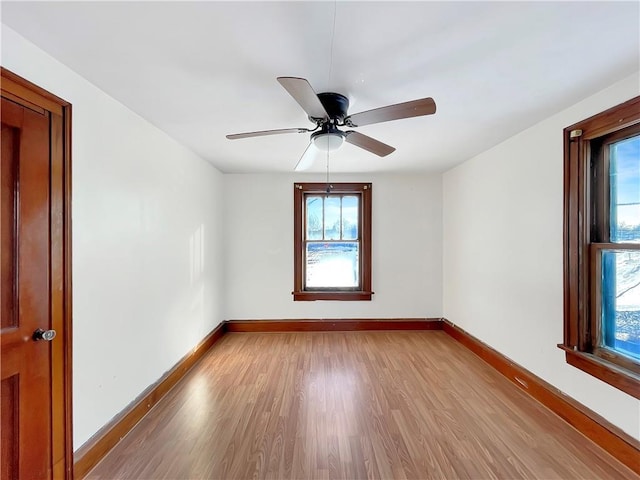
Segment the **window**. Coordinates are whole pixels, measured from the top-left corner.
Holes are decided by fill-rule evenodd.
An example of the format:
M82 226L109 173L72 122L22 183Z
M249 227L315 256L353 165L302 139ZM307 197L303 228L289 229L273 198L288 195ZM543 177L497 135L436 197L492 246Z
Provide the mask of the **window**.
M564 343L559 346L566 351L567 362L640 399L640 96L627 102L565 129L564 230L565 253L564 257L565 323Z
M365 183L295 183L294 188L294 286L293 297L295 301L320 300L371 300L371 203L371 184Z

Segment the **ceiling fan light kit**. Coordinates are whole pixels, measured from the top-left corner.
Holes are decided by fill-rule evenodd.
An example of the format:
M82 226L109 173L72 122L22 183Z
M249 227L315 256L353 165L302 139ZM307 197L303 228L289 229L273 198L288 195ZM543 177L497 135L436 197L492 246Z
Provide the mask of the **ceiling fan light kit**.
M227 135L227 139L236 139L290 133L311 133L310 143L294 170L303 170L309 167L312 161L309 148L312 144L322 152L331 152L339 149L346 142L383 157L393 152L396 149L373 138L352 130L343 131L337 127L344 126L355 128L360 126L407 118L434 114L436 110L435 101L429 97L348 115L349 101L347 97L341 94L332 92L316 93L306 79L295 77L278 77L278 81L305 111L310 121L316 125L315 129L297 128L270 130Z
M346 136L345 133L339 130L332 124L328 123L323 125L321 130L311 134L311 141L315 147L324 152L332 152L337 150L342 147Z

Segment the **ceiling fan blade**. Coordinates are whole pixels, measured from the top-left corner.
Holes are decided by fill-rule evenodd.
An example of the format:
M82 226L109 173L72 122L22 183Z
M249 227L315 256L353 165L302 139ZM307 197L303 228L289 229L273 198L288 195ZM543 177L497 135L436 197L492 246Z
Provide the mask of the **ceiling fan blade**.
M346 136L345 141L364 149L381 157L386 156L396 150L395 148L381 142L371 137L367 136L355 131L345 131Z
M242 133L236 134L232 134L226 135L226 139L238 139L254 137L274 135L280 134L293 133L305 133L313 131L305 128L290 128L288 129L280 129L260 131Z
M294 171L303 171L309 169L315 159L317 150L310 141L308 146L298 162L294 168Z
M278 77L277 80L297 102L303 109L309 117L316 119L327 119L328 115L323 105L315 92L307 80L303 78L293 77Z
M431 97L421 99L402 103L365 111L351 115L345 118L345 125L352 127L356 127L400 119L433 114L437 111L435 102Z

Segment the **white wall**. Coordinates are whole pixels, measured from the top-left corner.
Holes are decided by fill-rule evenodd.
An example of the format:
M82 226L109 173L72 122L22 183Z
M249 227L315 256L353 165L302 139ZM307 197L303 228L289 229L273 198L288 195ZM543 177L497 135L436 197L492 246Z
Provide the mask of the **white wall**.
M555 346L563 341L563 128L638 95L640 85L638 75L634 75L536 125L445 173L443 187L444 197L444 265L443 296L445 317L604 417L636 438L640 438L640 401L565 363L564 353Z
M225 237L227 296L226 319L346 318L441 317L442 236L441 175L331 175L331 181L372 182L372 275L373 299L369 302L322 301L310 302L294 302L291 293L293 289L293 185L295 181L324 182L324 175L225 175L226 200Z
M2 24L2 65L73 104L73 210L73 377L74 445L76 449L187 353L222 320L223 283L222 278L222 175L212 166Z

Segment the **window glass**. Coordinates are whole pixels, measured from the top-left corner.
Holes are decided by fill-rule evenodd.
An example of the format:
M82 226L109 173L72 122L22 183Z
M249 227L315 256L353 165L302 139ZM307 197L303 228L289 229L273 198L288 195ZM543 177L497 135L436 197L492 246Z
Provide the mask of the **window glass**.
M610 177L610 236L611 242L617 243L621 242L640 243L640 135L639 135L609 145L609 153L610 163L609 167Z
M324 223L323 214L323 197L319 196L306 196L306 238L310 240L317 240L323 238L323 227Z
M306 288L347 288L359 286L359 242L308 242L306 250Z
M338 196L326 196L324 199L324 240L340 240L341 234L341 198Z
M323 195L306 195L306 211L305 287L314 289L329 288L355 288L360 285L359 272L359 253L360 245L358 236L359 210L359 197L355 195L327 194Z
M342 199L342 239L347 240L354 240L358 238L358 220L359 204L357 196L344 196Z
M602 284L601 295L602 335L604 346L614 349L624 354L640 359L640 251L620 250L605 250L602 254Z

